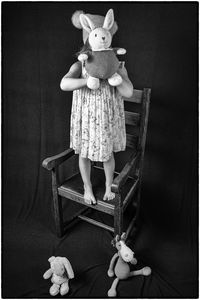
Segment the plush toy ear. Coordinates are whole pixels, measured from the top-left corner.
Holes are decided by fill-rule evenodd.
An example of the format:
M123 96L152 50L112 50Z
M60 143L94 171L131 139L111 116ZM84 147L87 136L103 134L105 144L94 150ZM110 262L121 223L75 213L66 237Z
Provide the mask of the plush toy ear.
M55 258L55 256L53 256L49 258L48 261L51 263Z
M109 9L105 17L104 21L103 28L109 30L112 28L114 21L114 14L113 9Z
M63 261L63 263L65 267L68 274L69 279L75 278L74 277L74 273L71 265L68 259L66 258L64 258Z
M85 14L80 14L80 22L82 26L86 31L90 33L94 28L95 30L95 27L93 23L88 16L84 15Z
M124 241L126 240L126 233L124 231L121 236L121 240Z
M116 242L120 241L120 236L118 235L116 235L115 240Z

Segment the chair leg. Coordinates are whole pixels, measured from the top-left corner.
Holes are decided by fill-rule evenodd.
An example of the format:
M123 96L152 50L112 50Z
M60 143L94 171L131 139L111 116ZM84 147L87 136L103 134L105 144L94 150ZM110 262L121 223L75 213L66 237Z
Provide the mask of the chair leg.
M140 195L141 187L139 187L137 192L137 196L136 209L135 215L130 224L130 228L128 230L128 236L130 233L131 238L134 239L135 239L138 229L139 224L137 223L139 223L139 219L140 205Z
M116 199L116 203L114 211L114 238L116 235L120 235L121 236L123 228L123 209L121 201L121 196L118 194L116 194L115 199Z
M52 171L52 187L53 199L54 215L56 230L56 232L58 237L62 237L63 233L63 221L62 204L62 200L61 196L58 195L57 186L58 188L57 180L57 176L56 171L54 168Z
M54 215L56 230L57 235L59 238L63 236L64 229L63 226L63 218L62 209L62 205L61 201L62 201L61 197L57 195L57 197L54 197L53 201L54 207Z

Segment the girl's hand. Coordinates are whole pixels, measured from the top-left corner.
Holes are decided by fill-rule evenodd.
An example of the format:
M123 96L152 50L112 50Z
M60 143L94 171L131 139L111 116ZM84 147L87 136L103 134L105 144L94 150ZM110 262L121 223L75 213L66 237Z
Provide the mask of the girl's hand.
M117 73L121 75L123 79L127 79L128 78L128 74L126 68L123 66L119 68L117 72L119 72Z
M128 76L128 74L126 69L123 65L123 67L118 69L118 73L123 79L122 83L118 86L117 87L118 92L122 95L121 96L125 97L126 98L130 98L132 96L133 92L133 86Z
M81 74L82 67L80 62L77 62L73 64L68 72L62 79L60 84L60 88L64 91L72 91L86 86L87 84L87 78L80 78Z

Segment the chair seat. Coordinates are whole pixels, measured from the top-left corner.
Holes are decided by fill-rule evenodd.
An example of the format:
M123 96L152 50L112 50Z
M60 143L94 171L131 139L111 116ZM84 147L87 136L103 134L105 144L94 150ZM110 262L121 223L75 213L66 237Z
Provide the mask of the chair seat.
M92 206L95 209L106 213L114 216L115 199L108 201L104 201L103 198L105 191L105 177L104 170L98 167L93 166L91 173L91 180L95 197L97 201L97 204ZM91 207L91 205L85 203L83 196L84 195L83 182L80 173L71 177L62 183L58 188L58 194L63 197L70 199L86 206ZM123 188L123 199L126 199L126 196L131 189L137 184L137 178L128 177L126 183ZM116 172L114 176L115 178L118 174Z

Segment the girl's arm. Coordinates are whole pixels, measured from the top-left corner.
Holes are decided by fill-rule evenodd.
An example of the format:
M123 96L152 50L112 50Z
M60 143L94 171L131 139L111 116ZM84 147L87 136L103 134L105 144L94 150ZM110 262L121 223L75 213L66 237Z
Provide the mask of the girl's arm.
M122 95L121 96L125 97L126 98L130 98L133 94L133 86L129 78L128 79L128 74L126 68L124 67L118 69L118 73L122 76L123 80L122 83L118 86L117 87L118 92Z
M80 78L81 72L82 67L80 62L77 62L73 64L68 72L62 79L60 84L60 88L64 91L72 91L86 86L87 82L87 78Z

